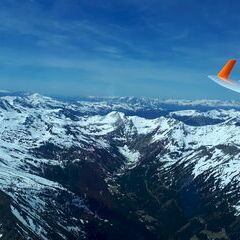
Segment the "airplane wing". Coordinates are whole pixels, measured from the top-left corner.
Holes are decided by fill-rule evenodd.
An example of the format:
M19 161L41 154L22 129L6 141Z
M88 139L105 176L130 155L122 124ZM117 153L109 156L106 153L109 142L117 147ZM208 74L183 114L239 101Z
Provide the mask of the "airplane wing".
M209 78L218 84L224 87L234 91L240 93L240 82L238 81L231 80L229 77L237 61L235 60L229 60L224 66L221 70L217 75L212 75L208 76Z

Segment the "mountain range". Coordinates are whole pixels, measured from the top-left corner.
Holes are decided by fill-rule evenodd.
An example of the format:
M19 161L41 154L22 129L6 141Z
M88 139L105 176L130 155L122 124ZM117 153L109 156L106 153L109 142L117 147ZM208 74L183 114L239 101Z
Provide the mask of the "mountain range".
M167 100L127 97L97 97L73 98L49 97L35 94L0 92L0 239L58 240L71 239L152 239L171 240L240 239L240 103L234 101L226 102L215 100Z

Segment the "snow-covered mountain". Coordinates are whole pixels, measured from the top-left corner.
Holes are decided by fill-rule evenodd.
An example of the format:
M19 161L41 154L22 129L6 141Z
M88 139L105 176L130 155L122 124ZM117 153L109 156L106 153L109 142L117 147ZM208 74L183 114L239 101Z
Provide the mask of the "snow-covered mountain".
M2 93L0 101L0 239L170 239L240 239L240 106L239 102L201 101L181 101L135 98L89 98L66 101L62 101L37 94L18 94Z

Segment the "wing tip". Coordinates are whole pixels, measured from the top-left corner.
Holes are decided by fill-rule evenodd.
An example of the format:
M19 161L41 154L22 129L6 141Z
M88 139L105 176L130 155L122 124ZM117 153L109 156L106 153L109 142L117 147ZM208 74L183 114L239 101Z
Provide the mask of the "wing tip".
M236 59L231 59L226 62L228 63L226 63L218 74L218 78L219 77L224 80L227 80L229 77L233 68L237 61Z

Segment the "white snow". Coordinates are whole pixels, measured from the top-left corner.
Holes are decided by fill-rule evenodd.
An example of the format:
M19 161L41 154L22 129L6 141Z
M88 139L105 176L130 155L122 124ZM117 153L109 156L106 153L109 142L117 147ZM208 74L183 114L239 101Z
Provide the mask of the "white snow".
M133 117L129 117L129 118L133 123L137 130L138 134L147 134L153 132L158 126L159 128L159 121L158 119L150 120L145 119L140 117L134 116Z
M138 151L134 150L130 150L127 145L122 146L124 147L120 147L118 148L120 153L125 157L127 161L125 162L127 163L125 163L128 169L134 168L137 164L140 157L140 153Z
M66 190L61 185L39 176L37 170L30 170L33 166L39 170L43 164L63 166L62 162L57 159L50 160L35 156L31 153L32 149L42 146L46 143L51 143L61 148L79 147L79 149L93 152L97 148L110 152L111 148L110 140L118 141L121 147L118 147L119 153L125 158L125 169L131 169L137 166L142 157L136 146L129 144L137 138L147 136L149 140L148 144L165 144L166 153L156 157L163 162L165 168L170 169L172 165L183 163L187 166L192 164L192 174L194 179L204 173L209 172L209 176L213 176L221 181L219 186L223 189L234 181L240 183L240 154L226 154L219 146L234 146L240 153L240 127L236 126L240 116L238 110L211 110L203 112L192 109L172 112L169 116L152 119L147 119L135 116L128 116L116 110L122 110L142 109L142 105L138 102L134 103L134 99L127 99L133 103L120 102L111 106L107 101L99 101L98 103L83 101L70 105L38 94L34 94L24 98L7 96L0 98L7 110L0 108L0 188L13 199L15 203L19 205L22 211L29 212L25 218L13 205L11 209L13 213L23 224L36 233L43 232L47 225L41 221L40 228L36 228L35 220L41 220L40 211L46 207L46 200L37 193L47 190L55 192ZM170 117L174 114L180 116L191 116L196 117L200 116L223 120L222 123L204 126L189 126ZM177 104L184 106L206 105L211 107L215 104L222 106L240 106L238 102L223 103L216 101L182 101L166 100L161 103ZM74 121L62 113L62 110L67 108L69 110L78 111L82 113L90 112L101 109L115 110L103 116L98 115L90 116L76 116ZM206 148L211 154L202 156L200 147ZM21 199L27 201L30 209L25 209ZM180 157L173 158L170 153L179 153ZM240 212L240 202L234 207ZM79 155L75 162L84 160ZM152 100L152 105L160 103ZM119 134L114 134L119 130Z

